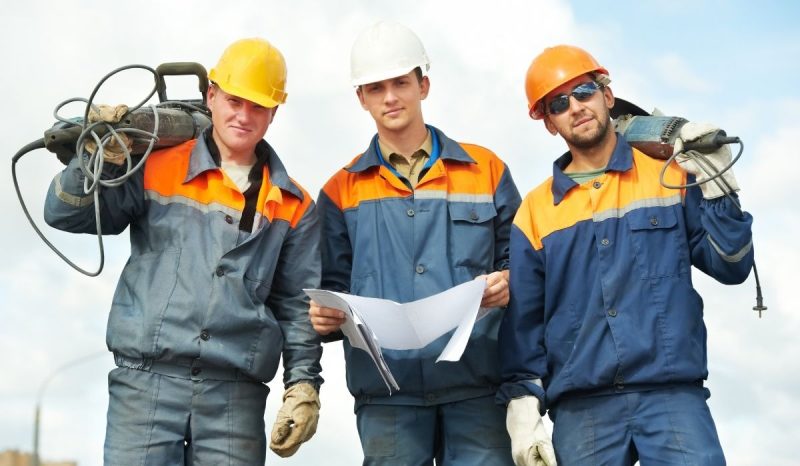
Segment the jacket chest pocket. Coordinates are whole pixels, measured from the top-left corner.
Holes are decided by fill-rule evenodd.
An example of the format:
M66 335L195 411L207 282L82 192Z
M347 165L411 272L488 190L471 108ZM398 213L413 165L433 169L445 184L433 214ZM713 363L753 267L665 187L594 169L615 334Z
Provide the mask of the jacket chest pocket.
M492 271L494 261L495 227L494 221L497 214L494 204L486 202L481 203L453 202L448 205L450 220L452 230L449 239L450 252L456 266L465 266L470 268L473 275L487 273Z
M667 207L649 207L638 209L629 213L625 217L628 225L636 264L643 278L656 278L674 276L680 273L681 265L687 253L687 248L683 239L683 231L673 208Z

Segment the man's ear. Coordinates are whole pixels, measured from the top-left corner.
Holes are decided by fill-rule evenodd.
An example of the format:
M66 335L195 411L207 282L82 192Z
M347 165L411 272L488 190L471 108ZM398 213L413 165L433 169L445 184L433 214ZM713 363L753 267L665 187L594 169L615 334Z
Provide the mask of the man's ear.
M542 120L547 130L554 136L558 134L557 130L554 124L551 122L549 113L548 114L544 116L543 120Z
M609 110L613 108L615 101L615 99L612 91L610 87L605 86L603 89L603 94L605 101L606 105Z
M423 77L420 83L421 89L421 100L424 100L427 96L429 92L430 88L430 81L428 76L423 76Z
M210 84L207 89L206 98L206 103L210 102L214 97L216 94L216 85L212 84Z

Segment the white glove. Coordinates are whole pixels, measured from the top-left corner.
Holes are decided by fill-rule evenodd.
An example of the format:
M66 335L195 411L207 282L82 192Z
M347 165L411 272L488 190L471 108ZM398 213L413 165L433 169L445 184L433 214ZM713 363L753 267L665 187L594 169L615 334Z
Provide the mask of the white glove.
M507 410L506 426L511 440L512 457L516 466L556 466L557 462L549 433L545 429L539 410L539 399L534 396L527 396L511 400L508 405Z
M701 182L708 179L730 164L731 158L731 153L727 145L724 145L714 152L706 154L691 150L686 152L682 152L684 143L696 140L719 129L708 123L700 123L688 122L681 128L679 136L674 143L674 153L679 153L676 157L677 163L687 172L695 175L697 181ZM739 187L732 170L728 169L719 178L700 184L704 198L711 199L723 196L727 193L739 191Z

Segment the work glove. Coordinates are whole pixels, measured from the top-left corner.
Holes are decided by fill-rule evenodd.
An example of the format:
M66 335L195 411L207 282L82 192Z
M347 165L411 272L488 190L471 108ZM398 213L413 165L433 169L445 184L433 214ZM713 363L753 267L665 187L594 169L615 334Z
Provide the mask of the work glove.
M687 172L693 174L698 182L704 182L730 164L731 160L731 153L727 145L722 146L712 153L702 153L693 150L682 152L684 143L696 140L720 129L708 123L701 123L687 122L681 129L679 135L674 144L674 153L678 153L675 159L680 166ZM713 199L721 197L730 192L740 191L732 169L728 169L718 178L699 184L705 199Z
M317 390L309 383L302 382L291 386L285 390L283 397L283 404L278 412L276 421L272 429L270 447L275 453L282 457L288 457L294 454L299 448L300 444L310 439L316 431L319 416L320 402Z
M118 123L121 119L128 111L128 106L123 104L114 106L102 104L90 108L88 119L90 124L95 123L100 121L112 124ZM125 150L118 139L113 134L103 146L103 156L106 161L118 165L123 165L126 159ZM86 149L93 154L97 151L96 141L90 136L85 144ZM117 134L129 151L131 145L130 140L126 134L119 132Z
M506 426L511 440L512 457L516 466L557 466L555 454L549 433L545 429L539 410L539 399L534 396L524 396L510 401L507 408Z

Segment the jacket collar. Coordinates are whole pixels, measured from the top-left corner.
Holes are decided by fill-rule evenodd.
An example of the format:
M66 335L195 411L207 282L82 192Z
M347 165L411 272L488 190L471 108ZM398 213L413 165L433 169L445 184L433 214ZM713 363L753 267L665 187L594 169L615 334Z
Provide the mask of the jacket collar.
M563 172L572 160L572 153L568 151L554 161L553 168L553 175L552 192L554 200L554 205L558 205L570 190L579 185ZM605 172L613 171L618 172L625 172L631 169L633 159L632 148L622 135L617 132L617 140L609 162L605 169Z
M208 127L196 140L196 144L192 150L184 183L190 181L206 171L219 169L219 155L211 135L212 127ZM283 164L275 151L263 138L257 145L255 150L258 162L264 161L264 165L268 168L270 183L302 200L304 196L302 192L291 180Z
M458 143L450 139L442 132L438 129L430 125L426 125L429 130L435 133L436 137L440 145L439 159L450 160L467 163L477 163L461 147ZM356 173L365 171L373 167L382 165L381 159L379 155L378 136L376 133L373 137L366 151L352 164L344 168L349 172Z

